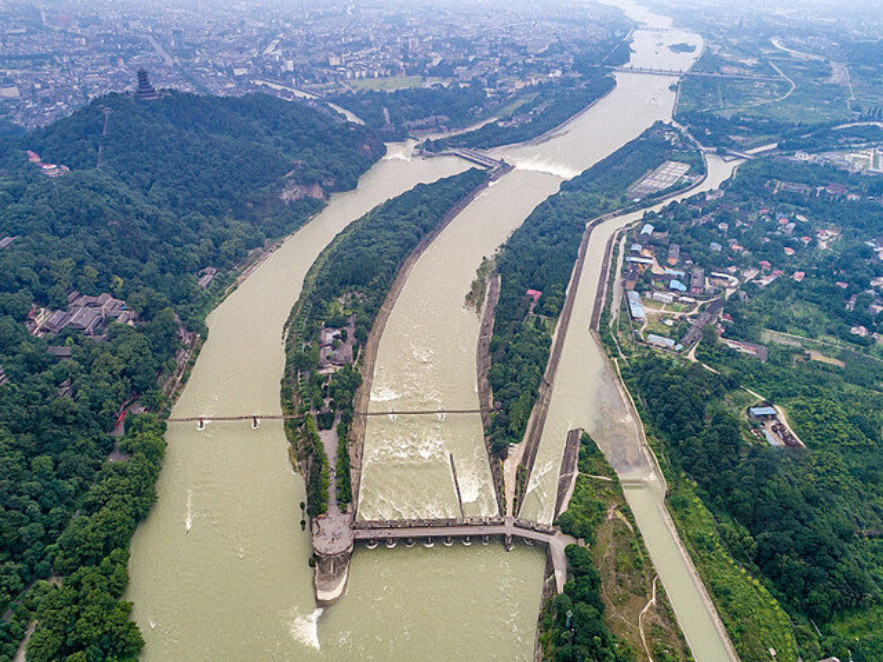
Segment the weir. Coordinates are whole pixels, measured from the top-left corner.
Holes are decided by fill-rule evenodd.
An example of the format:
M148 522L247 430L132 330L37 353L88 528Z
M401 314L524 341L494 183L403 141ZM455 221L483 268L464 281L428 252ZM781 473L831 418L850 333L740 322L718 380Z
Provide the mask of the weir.
M419 541L429 548L440 539L445 546L450 546L456 538L468 547L475 538L487 543L490 538L502 539L507 550L511 550L515 540L520 540L529 546L538 543L546 547L549 565L552 569L557 593L563 592L567 576L567 560L565 549L570 544L585 545L584 541L565 534L556 526L512 516L468 517L463 514L461 500L460 517L454 518L393 519L387 520L357 520L352 509L343 514L332 508L333 514L322 514L313 521L311 538L315 564L314 585L317 607L331 606L342 596L346 586L349 566L356 542L364 543L368 549L375 549L381 542L390 549L403 539L409 549ZM576 429L568 433L568 447L572 450L563 459L560 474L558 506L560 512L566 509L572 493L577 472L576 461L582 429ZM450 455L452 472L456 483L456 468Z
M453 155L488 168L493 172L497 170L503 170L509 166L504 160L494 158L482 151L469 148L452 148L442 153L448 155Z
M461 517L442 519L356 520L353 511L340 512L335 505L311 522L311 541L315 563L314 586L317 606L331 606L344 592L355 542L364 542L370 550L382 542L392 548L397 540L405 540L408 547L413 547L416 540L423 540L428 547L440 539L449 547L455 537L468 546L475 537L485 543L492 537L503 539L506 549L510 550L516 538L528 544L539 543L547 548L557 590L561 594L567 577L567 563L565 549L568 544L585 544L555 527L511 516L475 518L465 517L453 455L450 455L451 468L457 492ZM251 428L257 430L261 420L294 420L302 416L292 414L246 414L229 416L183 416L166 419L171 423L197 423L201 432L209 422L251 421ZM576 476L575 463L581 430L573 430L568 436L568 446L574 450L563 459L560 475L558 513L566 509ZM355 416L478 414L486 415L495 411L490 408L386 411L358 411Z
M567 576L567 559L565 550L568 545L585 543L561 532L557 527L508 516L507 517L385 520L353 521L350 517L347 527L332 539L317 536L314 529L313 544L316 563L315 586L318 607L330 606L342 595L346 584L349 563L356 542L364 543L368 549L374 549L381 543L390 548L403 539L409 549L419 540L429 547L439 540L449 547L456 538L468 546L474 538L486 543L492 537L502 539L508 551L516 539L530 545L537 543L545 545L553 571L557 593L563 592Z

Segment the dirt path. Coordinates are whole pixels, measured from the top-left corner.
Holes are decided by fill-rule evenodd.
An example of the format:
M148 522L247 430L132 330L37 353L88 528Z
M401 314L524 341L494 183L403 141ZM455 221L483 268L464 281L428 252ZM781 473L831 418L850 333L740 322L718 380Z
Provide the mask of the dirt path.
M32 621L28 626L23 639L20 644L14 657L13 658L12 662L25 662L26 660L25 654L28 643L31 637L34 633L37 625L37 621Z
M657 587L657 577L654 576L652 583L652 597L639 615L638 623L640 636L647 656L650 662L654 662L654 659L651 654L646 638L643 621L646 615L650 609L656 606L657 598L656 599Z

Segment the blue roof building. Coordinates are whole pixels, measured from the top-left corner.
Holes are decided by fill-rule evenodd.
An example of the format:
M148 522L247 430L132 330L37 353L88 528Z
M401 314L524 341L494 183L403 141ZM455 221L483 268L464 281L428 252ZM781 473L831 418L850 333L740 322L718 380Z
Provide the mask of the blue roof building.
M642 320L646 319L645 311L639 294L634 291L628 291L626 294L629 311L632 318L636 320Z

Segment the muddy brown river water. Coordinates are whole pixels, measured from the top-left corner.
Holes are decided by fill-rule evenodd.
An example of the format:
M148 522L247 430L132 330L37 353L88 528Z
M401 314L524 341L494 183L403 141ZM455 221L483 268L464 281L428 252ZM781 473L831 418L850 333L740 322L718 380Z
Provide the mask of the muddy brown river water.
M304 482L291 471L281 424L216 423L199 432L193 424L169 424L167 456L158 485L159 502L134 537L126 598L135 602L134 615L147 641L143 660L532 660L544 565L544 552L518 545L509 553L495 543L355 551L346 596L323 613L314 606L309 539L299 525ZM618 73L616 90L543 141L494 150L516 168L487 189L448 226L417 262L392 314L380 344L370 408L477 408L475 357L479 318L463 302L482 257L491 254L559 184L616 150L656 121L671 119L674 78ZM300 292L305 272L334 235L371 208L421 182L431 181L466 169L470 164L448 157L429 160L411 157L411 144L399 144L360 180L357 190L335 195L324 211L294 235L209 316L209 336L173 416L230 415L279 411L279 383L283 368L282 326ZM364 518L456 515L459 511L450 465L453 456L467 514L489 514L495 508L479 416L369 418L359 516ZM547 520L550 506L547 478L565 440L556 431L578 420L629 437L635 422L603 423L617 414L616 383L601 381L589 392L562 367L537 465L525 511ZM724 660L714 645L716 633L700 600L678 604L669 583L683 581L676 569L688 570L672 539L667 547L660 491L649 488L629 497L656 564L675 569L671 575L659 569L682 624L697 623L688 637L700 662ZM694 33L671 29L668 20L629 5L627 12L648 24L634 33L632 64L685 70L698 55L702 40ZM597 371L591 348L581 346L574 359ZM695 53L674 53L667 47L680 41L697 45ZM585 300L595 298L587 281Z

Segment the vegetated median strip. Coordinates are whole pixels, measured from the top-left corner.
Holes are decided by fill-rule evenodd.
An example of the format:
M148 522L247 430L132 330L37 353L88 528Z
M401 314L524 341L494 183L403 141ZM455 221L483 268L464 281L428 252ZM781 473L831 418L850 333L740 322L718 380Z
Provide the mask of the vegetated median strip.
M497 259L497 269L502 278L501 293L494 320L494 335L490 345L492 356L489 378L496 399L501 405L501 411L493 416L487 435L493 454L505 459L509 445L522 443L547 365L551 347L550 328L557 321L587 222L606 212L629 207L626 192L629 185L670 158L682 159L702 169L701 156L676 129L659 123L576 178L562 185L561 190L536 208L521 227L510 236ZM526 290L536 290L536 299L532 304L527 299Z
M493 395L488 376L488 372L490 368L490 342L493 330L494 314L499 297L500 287L500 275L493 269L488 273L483 274L487 284L487 291L483 302L483 306L479 337L476 356L478 391L482 420L483 429L487 430L490 426L491 414L494 408ZM486 435L484 436L499 512L506 514L510 514L507 509L505 473L500 461L494 456ZM483 276L479 268L479 277Z
M285 423L295 462L308 484L309 515L315 517L323 513L328 499L329 460L316 442L315 428L337 427L338 445L336 480L340 481L337 492L340 508L354 514L357 503L365 416L354 416L354 411L367 411L376 352L384 325L415 261L452 219L484 189L489 181L488 172L473 169L461 174L417 187L381 205L351 225L330 244L309 271L302 294L286 325L286 368L282 386L282 412L301 417Z

